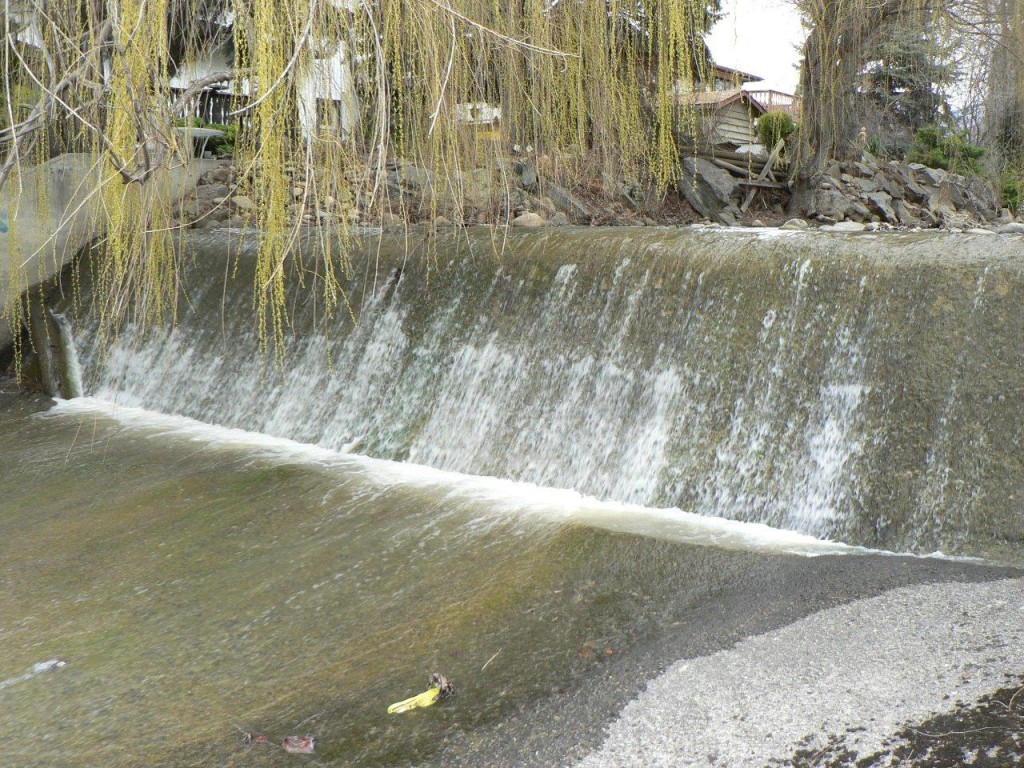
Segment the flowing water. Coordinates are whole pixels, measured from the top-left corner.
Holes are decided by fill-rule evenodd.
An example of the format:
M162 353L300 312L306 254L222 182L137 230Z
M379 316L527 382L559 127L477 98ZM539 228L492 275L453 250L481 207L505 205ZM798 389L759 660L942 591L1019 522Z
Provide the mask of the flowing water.
M819 233L628 230L559 230L496 241L481 233L430 239L408 254L405 241L370 239L346 267L347 306L324 318L313 265L307 262L303 293L293 296L283 371L260 346L251 310L252 242L244 241L226 261L224 236L197 237L174 330L126 328L112 348L100 344L89 316L78 322L87 392L101 399L381 458L574 490L603 499L762 523L818 536L902 551L983 553L1004 543L1011 549L1024 535L1018 508L1024 342L1024 293L1020 239L908 235L837 237Z
M865 547L927 554L937 548L1020 564L1019 469L1022 339L1020 241L922 237L852 238L649 230L565 231L498 239L475 234L429 239L408 254L398 241L369 239L345 266L346 307L327 318L318 302L292 297L284 364L261 352L252 317L251 243L216 234L195 237L174 328L123 328L115 340L101 341L86 284L80 305L57 307L81 368L82 397L48 406L7 394L0 409L0 647L0 724L6 758L15 766L285 765L301 760L274 746L288 733L316 733L318 762L341 765L406 765L436 757L453 734L472 734L597 677L739 583L810 555L867 557ZM420 691L436 669L460 688L452 703L405 717L387 717L386 705ZM242 733L266 734L270 744L243 748ZM318 295L314 264L307 260L306 295Z

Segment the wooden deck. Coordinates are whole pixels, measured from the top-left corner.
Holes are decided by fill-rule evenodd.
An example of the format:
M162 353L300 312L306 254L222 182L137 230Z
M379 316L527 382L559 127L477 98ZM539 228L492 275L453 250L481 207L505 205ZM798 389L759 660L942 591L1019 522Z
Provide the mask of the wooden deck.
M748 95L760 104L768 112L785 112L797 120L800 116L802 105L802 98L795 95L765 88L764 90L747 90Z

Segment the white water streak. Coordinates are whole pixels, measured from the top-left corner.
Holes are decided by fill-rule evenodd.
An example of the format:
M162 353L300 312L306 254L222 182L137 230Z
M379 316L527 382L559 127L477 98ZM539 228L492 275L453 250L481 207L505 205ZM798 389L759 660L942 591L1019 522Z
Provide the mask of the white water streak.
M31 669L22 674L4 680L0 680L0 690L28 681L38 676L66 666L66 662L58 659L54 659L34 664Z
M464 511L473 516L490 515L496 522L513 516L546 524L575 523L689 544L755 552L800 554L805 556L864 553L868 550L759 524L709 517L678 510L602 501L571 491L495 478L466 475L412 464L368 458L243 430L213 426L184 417L161 414L137 408L120 406L93 397L58 402L42 417L108 419L139 430L164 437L196 441L226 449L246 451L270 460L309 464L311 468L359 473L375 484L443 492L447 511Z

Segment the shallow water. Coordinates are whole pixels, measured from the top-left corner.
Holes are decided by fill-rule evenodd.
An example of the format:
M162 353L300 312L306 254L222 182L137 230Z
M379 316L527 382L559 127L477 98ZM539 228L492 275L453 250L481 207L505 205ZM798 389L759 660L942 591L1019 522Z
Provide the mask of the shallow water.
M0 393L0 763L22 766L412 765L564 765L585 719L593 747L605 725L645 682L681 656L699 657L833 604L924 580L997 578L993 569L929 558L894 558L806 534L927 553L937 546L1020 565L1017 455L1018 351L988 337L1022 283L1016 261L995 256L932 268L939 241L906 241L903 259L876 258L867 239L836 259L807 240L741 238L578 232L523 240L524 253L501 262L452 260L439 292L436 269L422 267L368 272L349 287L361 322L320 323L316 305L298 311L290 376L279 380L253 343L250 288L224 290L222 261L212 258L178 330L131 333L104 349L86 311L67 324L80 338L87 396L56 404ZM387 705L423 690L433 670L449 676L459 693L441 706L403 716L387 716ZM286 735L307 733L320 739L314 758L288 756L279 745ZM510 758L549 746L546 763ZM245 732L267 736L267 743L244 747ZM905 307L935 311L910 323ZM953 339L933 360L934 336ZM908 364L903 348L923 350L919 363ZM603 685L610 698L589 699Z
M291 732L317 734L317 760L367 766L404 764L429 757L448 733L472 731L553 692L564 691L671 624L674 616L734 579L758 549L770 553L812 544L756 525L739 537L715 533L715 520L700 524L736 550L728 550L596 529L581 522L584 514L613 517L605 505L561 492L377 461L83 399L38 413L21 397L7 398L0 410L0 498L6 499L0 519L0 723L7 764L23 766L278 765L296 761L276 745ZM388 717L386 705L423 690L431 670L445 673L459 689L455 698L426 712ZM244 731L267 735L270 745L241 746ZM669 513L652 509L650 526ZM663 525L661 539L679 538Z

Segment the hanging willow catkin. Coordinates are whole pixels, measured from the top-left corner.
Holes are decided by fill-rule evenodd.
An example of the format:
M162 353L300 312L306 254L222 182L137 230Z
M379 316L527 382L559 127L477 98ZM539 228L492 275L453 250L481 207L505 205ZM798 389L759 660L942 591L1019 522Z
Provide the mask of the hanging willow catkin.
M646 0L642 5L620 0L380 0L370 3L339 0L92 0L42 17L46 55L27 56L24 67L8 59L9 82L16 86L50 81L55 62L82 70L61 104L47 105L47 142L35 142L39 158L61 151L91 151L109 164L102 192L108 258L100 276L103 325L111 330L126 320L147 324L174 312L176 269L168 201L147 189L146 162L172 163L174 139L168 81L175 68L205 61L229 38L234 53L236 109L241 131L235 153L242 190L255 200L260 242L253 301L262 340L280 349L287 326L285 286L296 275L289 262L298 187L309 211L333 206L341 223L390 211L412 217L461 209L468 171L501 175L510 144L531 145L550 161L543 171L565 182L606 172L628 175L664 187L679 173L675 131L680 116L677 94L694 80L694 63L703 60L702 34L712 21L708 3L689 0ZM305 129L298 120L303 83L330 55L341 59L351 79L353 102L335 101L330 106L345 130L320 130L324 114L311 115ZM404 211L387 182L388 170L416 168L429 211ZM337 261L325 251L315 282L329 311L337 306L341 294ZM471 104L500 109L500 131L470 130L459 118Z

